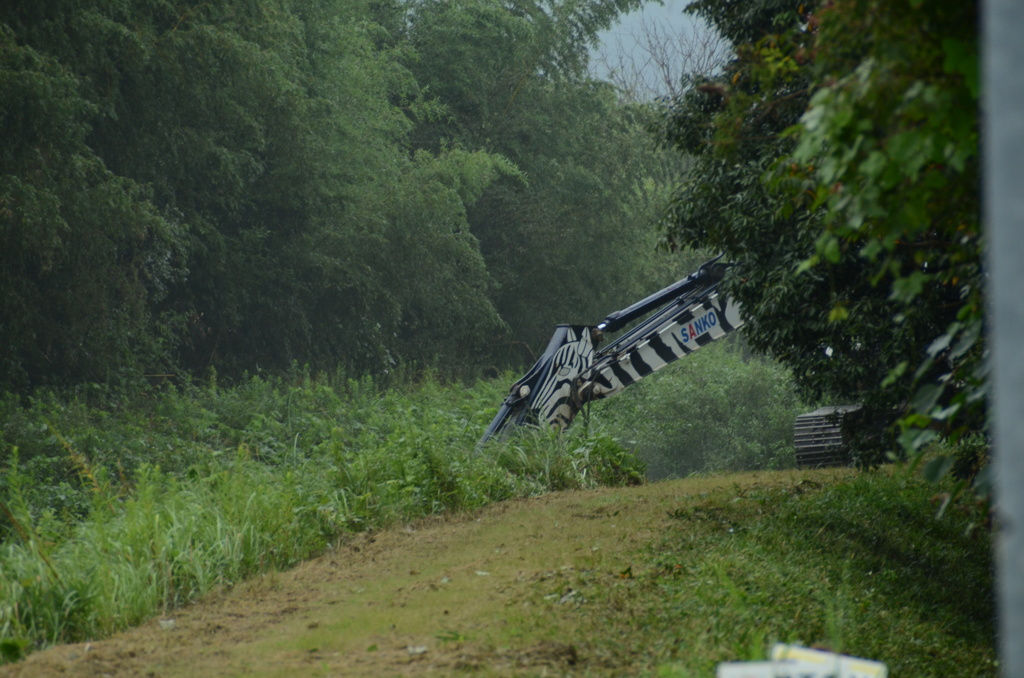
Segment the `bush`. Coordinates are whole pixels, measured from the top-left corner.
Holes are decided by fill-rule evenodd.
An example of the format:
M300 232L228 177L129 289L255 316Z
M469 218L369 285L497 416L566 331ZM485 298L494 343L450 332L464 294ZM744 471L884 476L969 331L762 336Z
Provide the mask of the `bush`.
M744 357L736 341L710 345L630 387L615 398L595 404L590 424L596 430L612 436L636 452L647 464L650 478L680 477L699 472L790 468L794 466L793 427L796 416L808 409L797 397L790 373L779 364L765 359Z

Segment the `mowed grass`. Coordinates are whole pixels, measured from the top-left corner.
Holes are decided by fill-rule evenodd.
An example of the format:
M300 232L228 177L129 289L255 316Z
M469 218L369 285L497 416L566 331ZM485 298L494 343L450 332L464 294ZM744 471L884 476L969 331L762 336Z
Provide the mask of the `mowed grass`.
M885 662L892 676L996 676L998 672L994 632L993 580L990 535L972 505L937 519L936 506L942 499L941 488L911 476L903 468L863 473L836 482L801 473L763 474L764 481L686 495L669 512L670 523L662 536L638 551L619 573L596 570L576 573L562 585L575 592L571 600L550 606L576 619L575 644L592 665L635 666L636 674L683 678L713 675L718 662L764 659L773 642L802 644Z
M775 641L809 645L886 662L892 676L996 676L989 533L971 506L959 506L936 519L942 489L895 468L872 472L790 470L706 476L627 487L569 491L503 502L459 516L437 517L358 537L295 569L236 587L222 599L177 611L173 632L152 623L85 652L78 645L48 660L43 652L12 668L17 676L76 675L96 661L114 661L118 675L207 676L616 676L711 677L719 662L763 658Z
M355 554L338 551L331 578L283 583L284 592L312 587L314 603L245 645L197 647L197 659L160 667L165 676L291 676L306 670L317 676L429 675L434 676L643 676L673 678L710 678L719 662L764 659L774 642L797 643L882 661L894 677L998 676L995 652L989 535L983 527L970 529L974 509L936 517L935 495L942 490L896 468L867 473L848 470L762 472L698 477L631 487L565 492L493 506L463 519L387 532Z

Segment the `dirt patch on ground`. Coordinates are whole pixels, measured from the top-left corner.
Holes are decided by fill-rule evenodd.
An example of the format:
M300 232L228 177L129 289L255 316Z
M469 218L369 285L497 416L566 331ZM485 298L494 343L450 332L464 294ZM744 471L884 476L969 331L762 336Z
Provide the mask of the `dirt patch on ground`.
M571 576L584 571L598 577L614 577L630 566L630 554L662 533L672 511L688 497L741 483L762 483L767 477L750 474L725 478L657 483L640 487L551 494L540 498L501 503L472 515L433 518L384 532L356 535L318 558L286 572L269 574L105 640L58 647L31 655L25 662L0 668L0 677L66 676L71 677L333 676L482 675L558 675L615 672L607 661L581 652L571 621L559 618L557 603L572 599ZM787 474L771 474L771 482L793 483Z

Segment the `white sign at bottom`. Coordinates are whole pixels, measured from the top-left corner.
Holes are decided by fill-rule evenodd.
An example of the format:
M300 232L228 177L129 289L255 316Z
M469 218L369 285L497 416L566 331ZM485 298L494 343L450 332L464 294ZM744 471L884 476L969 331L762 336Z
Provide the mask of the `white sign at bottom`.
M887 678L887 667L883 663L807 648L782 644L777 644L772 648L771 661L751 662L730 662L721 664L717 667L716 678Z

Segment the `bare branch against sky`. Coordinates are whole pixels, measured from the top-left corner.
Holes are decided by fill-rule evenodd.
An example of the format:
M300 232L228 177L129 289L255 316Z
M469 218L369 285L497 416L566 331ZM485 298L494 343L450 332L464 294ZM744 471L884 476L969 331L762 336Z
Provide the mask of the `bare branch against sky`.
M688 0L667 0L662 4L651 2L640 10L626 15L615 27L601 34L601 44L593 52L591 58L591 71L594 77L611 82L620 88L626 97L642 101L679 95L683 87L683 77L687 75L708 75L718 70L729 54L729 44L710 27L698 18L683 12Z

